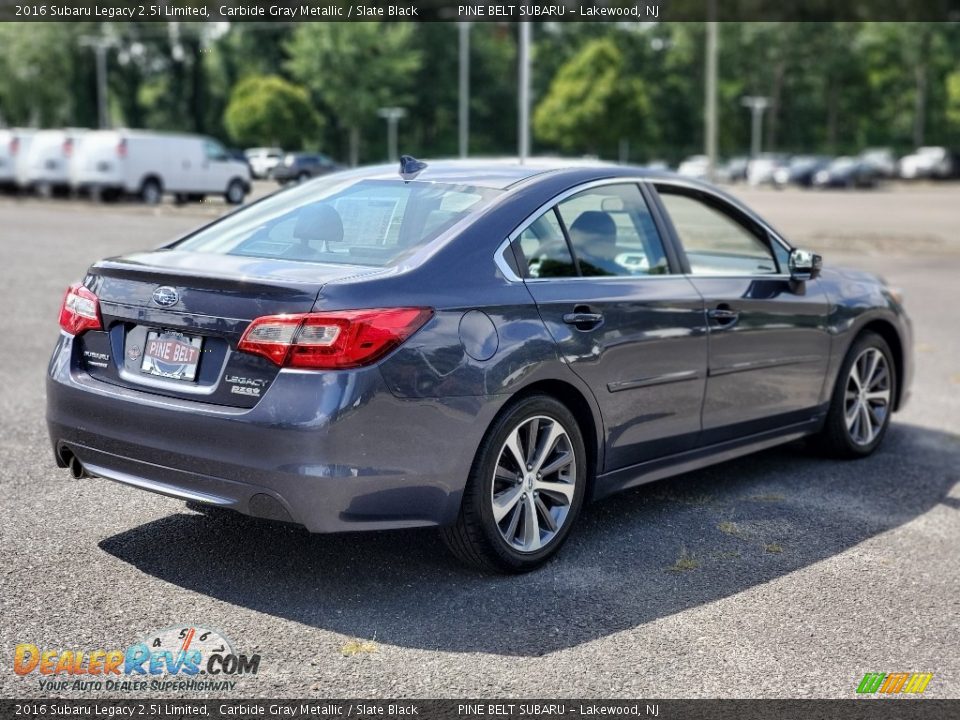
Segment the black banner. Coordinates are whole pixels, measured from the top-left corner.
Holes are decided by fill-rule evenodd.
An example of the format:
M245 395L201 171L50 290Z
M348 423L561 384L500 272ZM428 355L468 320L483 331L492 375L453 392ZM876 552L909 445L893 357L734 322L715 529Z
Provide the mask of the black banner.
M525 717L538 720L558 720L562 718L651 718L670 720L941 720L960 717L960 700L863 698L852 700L471 700L276 700L262 699L240 700L176 700L154 699L120 700L0 700L0 715L3 719L75 717L101 719L130 718L141 720L175 718L186 720L205 718L243 720L268 720L280 718L342 719L396 718L495 720Z
M0 21L115 21L158 22L181 21L284 22L421 21L535 22L540 21L620 22L701 21L960 21L960 0L554 0L508 1L493 3L483 0L368 0L361 2L345 0L136 0L0 0Z

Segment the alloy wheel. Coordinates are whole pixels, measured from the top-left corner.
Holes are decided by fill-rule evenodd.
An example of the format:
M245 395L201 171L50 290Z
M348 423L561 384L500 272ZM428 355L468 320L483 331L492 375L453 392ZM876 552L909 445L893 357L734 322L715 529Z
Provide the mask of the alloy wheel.
M516 551L531 553L541 550L552 542L566 521L575 495L577 472L577 459L567 430L555 419L541 415L523 421L511 431L499 453L490 493L494 520L504 541Z
M844 416L846 427L851 439L856 445L865 446L870 445L882 430L889 414L891 401L891 378L890 369L885 354L874 346L863 351L853 363L850 369L844 394Z

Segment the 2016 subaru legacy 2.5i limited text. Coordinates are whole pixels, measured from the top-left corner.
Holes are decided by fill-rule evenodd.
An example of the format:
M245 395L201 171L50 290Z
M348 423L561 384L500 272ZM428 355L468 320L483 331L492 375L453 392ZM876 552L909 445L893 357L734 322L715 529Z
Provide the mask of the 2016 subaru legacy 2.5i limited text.
M503 571L528 571L556 553L586 500L809 435L837 457L861 457L875 451L907 393L911 374L911 329L898 293L872 274L822 266L818 255L794 247L753 212L709 185L639 168L453 161L426 164L405 156L400 165L334 173L253 204L156 250L102 260L65 294L47 386L49 430L57 461L78 477L93 475L185 500L301 524L314 533L437 525L451 550L468 563Z

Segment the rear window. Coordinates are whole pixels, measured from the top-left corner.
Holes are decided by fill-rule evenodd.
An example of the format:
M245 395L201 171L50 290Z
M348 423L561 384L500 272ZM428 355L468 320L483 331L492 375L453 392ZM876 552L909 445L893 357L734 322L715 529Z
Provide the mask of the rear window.
M376 266L393 265L490 203L501 191L470 186L389 180L345 178L341 175L283 192L230 216L186 238L175 246L178 250L313 262Z

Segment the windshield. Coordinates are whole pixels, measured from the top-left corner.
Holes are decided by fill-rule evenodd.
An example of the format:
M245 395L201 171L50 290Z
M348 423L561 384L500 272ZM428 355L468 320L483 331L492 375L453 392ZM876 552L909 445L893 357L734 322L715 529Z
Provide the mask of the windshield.
M353 172L334 176L280 193L205 228L174 245L177 250L313 262L376 266L393 265L490 203L501 191L470 186L391 180L357 178Z

